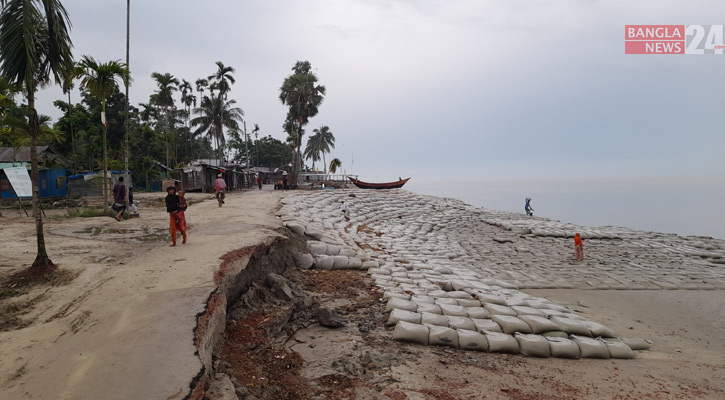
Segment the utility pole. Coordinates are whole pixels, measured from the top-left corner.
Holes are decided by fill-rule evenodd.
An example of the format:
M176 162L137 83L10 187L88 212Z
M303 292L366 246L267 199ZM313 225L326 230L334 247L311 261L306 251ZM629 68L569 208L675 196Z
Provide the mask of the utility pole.
M130 0L127 0L127 18L126 47L126 65L128 76L125 82L125 96L126 98L125 111L125 175L126 199L128 199L130 184L132 184L129 179L129 164L128 160L129 152L129 97L130 75Z
M246 160L248 170L250 168L248 143L248 139L246 127L246 121L243 121L244 132L245 142L245 146Z

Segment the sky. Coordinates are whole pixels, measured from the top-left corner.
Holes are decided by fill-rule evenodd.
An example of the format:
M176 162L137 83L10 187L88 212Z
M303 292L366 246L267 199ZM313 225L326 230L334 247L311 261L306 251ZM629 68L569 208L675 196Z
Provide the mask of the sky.
M624 26L628 24L725 24L725 3L721 0L409 0L203 1L173 0L131 1L131 70L133 80L130 97L133 104L144 103L155 89L151 72L167 72L191 82L214 73L216 60L236 68L236 82L230 94L245 112L248 129L259 123L260 133L284 140L282 125L287 110L279 100L279 88L297 60L308 60L328 92L317 116L311 119L306 131L327 124L336 137L336 147L327 158L340 157L343 170L373 182L410 176L434 178L496 177L725 176L724 147L725 55L624 55ZM125 60L126 2L121 0L63 1L70 15L75 56L90 55L100 61ZM64 97L58 88L48 88L38 95L39 113L59 117L51 101Z

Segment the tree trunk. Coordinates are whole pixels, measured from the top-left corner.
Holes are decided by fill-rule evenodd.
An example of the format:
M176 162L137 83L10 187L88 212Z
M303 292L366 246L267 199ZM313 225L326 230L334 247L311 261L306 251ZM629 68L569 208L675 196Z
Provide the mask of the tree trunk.
M325 153L323 150L322 154L323 158L323 166L325 175L327 175L327 166L325 157Z
M68 93L68 103L69 107L68 120L70 128L72 147L73 158L74 172L76 174L78 173L76 148L75 144L73 128L72 117L73 107L71 101L71 92L69 88Z
M108 195L109 191L108 184L108 169L107 146L107 121L103 123L103 161L104 165L103 172L103 184L104 206L104 215L108 215ZM105 113L106 105L105 99L102 103L102 112Z
M30 149L31 165L32 197L32 208L36 226L37 252L36 258L29 271L34 275L42 275L57 268L49 258L46 251L39 192L39 179L38 158L36 149L37 143L37 138L40 133L40 128L38 116L35 106L34 92L29 90L27 100L28 100L29 120Z

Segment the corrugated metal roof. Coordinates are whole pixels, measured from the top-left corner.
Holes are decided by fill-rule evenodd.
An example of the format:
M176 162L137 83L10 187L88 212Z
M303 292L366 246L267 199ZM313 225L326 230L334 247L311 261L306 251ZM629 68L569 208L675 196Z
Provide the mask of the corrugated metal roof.
M0 147L0 162L30 162L30 147L21 147L16 150L11 147ZM48 150L48 146L37 146L36 151L39 157L39 161L43 161L45 157L44 153Z

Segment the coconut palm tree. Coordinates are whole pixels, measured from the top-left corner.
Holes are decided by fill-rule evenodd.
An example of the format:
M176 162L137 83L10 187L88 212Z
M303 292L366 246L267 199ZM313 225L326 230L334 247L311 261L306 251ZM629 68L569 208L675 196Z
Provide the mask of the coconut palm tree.
M38 89L48 84L53 77L56 83L62 82L66 72L73 67L72 42L69 35L70 21L67 12L59 0L3 0L3 7L0 13L0 74L12 84L22 85L26 93L30 141L32 196L33 213L36 225L37 255L29 270L35 277L56 268L48 256L45 245L42 216L40 211L38 162L36 143L41 131L37 112L35 106L35 94Z
M91 95L101 102L102 108L101 121L103 125L103 150L104 168L103 181L104 203L104 214L108 214L108 186L107 125L105 113L107 100L110 96L119 91L119 78L125 85L129 84L130 76L125 64L118 60L101 63L97 62L92 56L84 55L73 71L73 77L79 79L81 87L85 88Z
M340 160L338 158L334 158L331 162L329 166L329 170L331 174L335 174L338 168L340 168L342 164Z
M216 138L220 148L223 148L225 141L222 128L239 130L239 124L243 119L244 113L242 109L234 106L237 102L233 100L224 101L221 96L212 94L209 96L204 96L199 107L193 109L194 114L199 115L190 121L192 127L197 128L191 133L195 136L206 134L210 138Z
M193 88L190 82L182 78L182 82L179 86L179 90L181 91L181 102L184 108L186 116L185 120L186 124L187 131L186 144L188 151L189 141L188 131L189 118L191 113L191 109L192 103L195 107L196 103L196 96L192 95Z
M233 75L235 73L235 69L230 66L225 66L221 61L217 61L216 63L218 70L207 78L210 84L210 91L218 90L220 99L224 102L227 98L228 93L231 89L231 84L235 84L235 79ZM222 145L218 147L220 163L223 159L223 152L224 150L223 145L225 142L224 134L222 130L219 137L221 141L217 143ZM222 128L225 126L223 120L225 117L222 106L222 113L220 116L222 122L218 125Z
M322 151L321 146L320 137L318 133L309 137L303 156L304 155L305 159L311 159L313 164L312 165L312 170L315 171L315 162L322 160L320 155Z
M165 150L166 158L166 167L170 166L169 138L171 130L169 116L170 111L174 106L174 101L173 96L174 92L178 91L179 80L169 73L162 74L154 71L151 76L157 83L158 89L154 94L154 102L161 107L164 113Z
M280 88L280 93L279 98L281 102L289 107L287 119L296 121L298 130L308 123L310 119L319 113L319 107L324 99L326 89L323 85L319 85L317 76L311 70L311 64L307 61L298 61L292 69L294 73L287 77ZM301 162L300 152L301 142L299 139L297 151L300 164ZM296 181L296 172L299 165L294 166L295 175L291 178ZM301 133L298 135L301 140L302 135Z
M325 154L330 153L331 149L335 149L335 138L333 134L330 130L328 126L323 125L319 129L317 128L313 130L314 136L319 136L319 149L321 153L323 160L323 165L325 169L325 173L327 173L327 165L325 159Z

